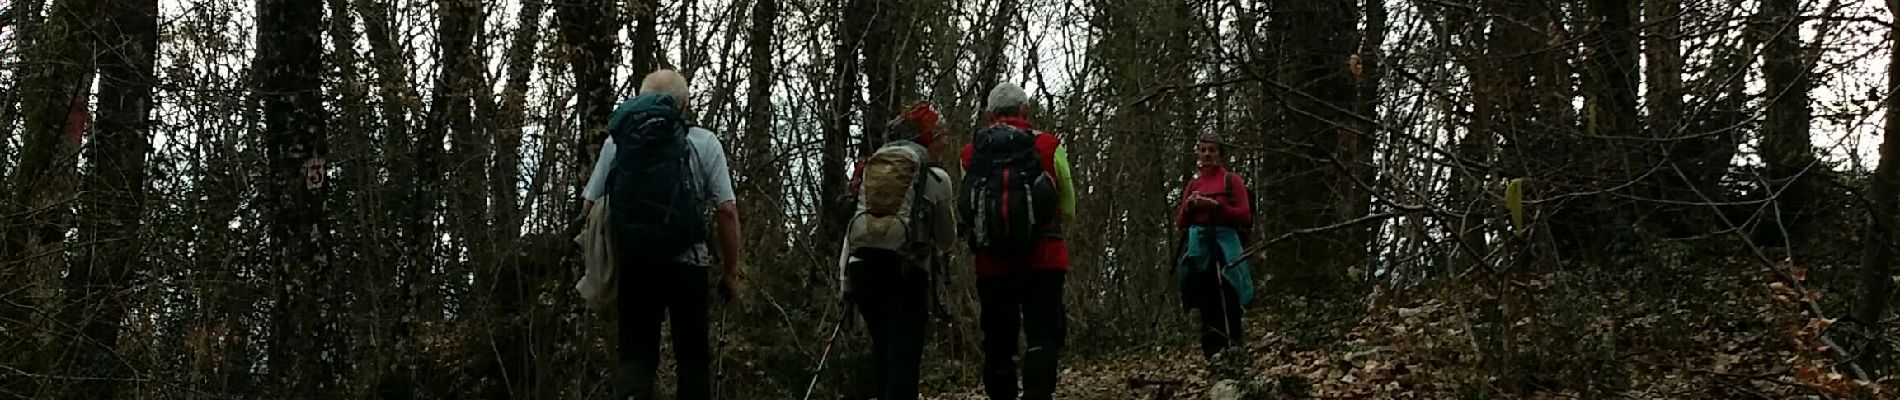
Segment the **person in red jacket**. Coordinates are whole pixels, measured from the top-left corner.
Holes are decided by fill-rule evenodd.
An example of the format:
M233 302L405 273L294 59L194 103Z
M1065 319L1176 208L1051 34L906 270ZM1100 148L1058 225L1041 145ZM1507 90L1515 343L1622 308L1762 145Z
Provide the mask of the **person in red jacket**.
M1032 108L1028 95L1015 83L1002 83L990 92L986 108L991 124L1004 124L1035 132L1035 147L1044 171L1049 172L1057 187L1060 212L1027 256L1007 257L980 250L974 251L984 356L984 383L990 400L1016 400L1018 384L1015 358L1018 354L1017 337L1019 332L1025 336L1028 348L1022 355L1022 399L1043 400L1052 398L1057 384L1058 360L1066 338L1066 307L1064 303L1064 284L1069 266L1068 246L1061 235L1061 225L1074 218L1075 206L1073 182L1064 147L1057 135L1036 129L1029 118ZM961 153L962 166L969 168L974 147L966 144Z

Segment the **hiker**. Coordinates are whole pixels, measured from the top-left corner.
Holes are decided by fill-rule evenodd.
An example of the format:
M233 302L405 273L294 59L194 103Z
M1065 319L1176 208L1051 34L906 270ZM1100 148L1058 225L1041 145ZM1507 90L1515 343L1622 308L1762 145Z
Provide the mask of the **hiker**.
M710 356L707 287L714 258L705 241L709 233L717 238L722 273L717 289L728 302L740 298L740 227L739 214L724 150L715 134L682 118L690 105L687 81L674 70L659 70L644 77L638 95L620 104L609 117L608 135L584 194L591 201L607 197L619 296L615 302L619 320L615 398L652 399L659 362L659 342L662 320L670 315L678 382L676 399L703 400L710 398ZM716 232L706 232L708 215L715 221Z
M916 400L919 396L919 381L933 277L956 242L955 222L952 210L953 190L948 173L931 162L930 156L939 114L927 103L920 103L886 125L890 140L853 169L852 194L858 197L858 212L847 222L848 231L841 255L841 278L846 297L861 313L872 341L873 373L872 381L879 400Z
M977 130L960 157L966 174L958 192L960 227L975 257L984 357L984 383L990 400L1017 400L1017 335L1020 330L1026 336L1027 348L1023 353L1022 398L1032 400L1051 399L1056 388L1059 356L1066 337L1065 279L1069 266L1068 247L1062 236L1062 224L1075 216L1074 189L1064 146L1056 135L1035 129L1030 119L1033 104L1020 86L1004 82L990 91L985 108L991 123Z
M1224 159L1226 146L1216 134L1202 134L1195 143L1197 174L1187 184L1175 220L1185 251L1175 269L1175 276L1187 310L1199 309L1202 328L1201 345L1204 356L1211 360L1230 346L1239 344L1244 337L1241 321L1242 309L1253 298L1250 268L1244 263L1242 243L1252 223L1252 207L1248 190L1241 176L1227 170Z

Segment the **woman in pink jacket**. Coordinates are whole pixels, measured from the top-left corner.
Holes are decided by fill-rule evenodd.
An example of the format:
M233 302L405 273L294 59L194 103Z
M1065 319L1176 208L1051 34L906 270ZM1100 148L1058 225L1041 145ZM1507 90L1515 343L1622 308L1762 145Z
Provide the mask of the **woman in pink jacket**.
M1185 249L1175 272L1187 309L1199 308L1202 325L1202 350L1209 359L1231 346L1240 344L1245 337L1241 323L1243 308L1253 298L1250 268L1243 259L1242 237L1253 220L1248 189L1241 177L1227 169L1224 162L1225 144L1214 134L1203 134L1195 144L1197 174L1186 186L1175 220Z

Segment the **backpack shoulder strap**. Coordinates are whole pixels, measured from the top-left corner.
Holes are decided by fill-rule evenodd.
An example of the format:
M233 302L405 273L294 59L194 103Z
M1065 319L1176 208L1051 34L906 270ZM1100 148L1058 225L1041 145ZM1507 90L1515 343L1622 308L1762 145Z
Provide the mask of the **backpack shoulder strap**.
M1224 187L1223 192L1227 194L1228 198L1233 199L1235 187L1241 183L1237 182L1241 179L1231 171L1223 170L1223 181ZM1252 203L1254 200L1253 193L1249 193L1248 200L1249 213L1258 211L1253 209Z
M951 179L948 174L948 170L938 163L932 162L925 169L931 180L940 184L946 184L950 183ZM940 171L943 175L937 175Z
M926 185L934 180L934 173L932 170L935 164L931 161L928 149L916 143L912 142L904 145L915 152L920 161L916 163L916 172L915 181L912 188L912 196L913 202L926 199ZM913 213L919 212L913 206Z
M916 165L916 176L911 188L910 221L923 229L907 229L911 237L911 244L921 255L918 260L926 263L932 261L930 257L935 228L934 224L942 222L932 220L933 208L941 206L931 202L928 198L927 186L936 180L928 148L914 142L906 142L905 146L915 152L919 159ZM919 207L920 204L928 204L930 207Z

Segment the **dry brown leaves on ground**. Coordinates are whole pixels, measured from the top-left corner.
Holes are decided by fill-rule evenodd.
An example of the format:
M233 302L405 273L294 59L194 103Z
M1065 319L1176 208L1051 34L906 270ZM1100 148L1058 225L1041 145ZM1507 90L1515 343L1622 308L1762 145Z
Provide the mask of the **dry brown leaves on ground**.
M1250 373L1244 388L1257 395L1246 398L1399 399L1503 398L1526 399L1573 399L1612 397L1646 399L1765 398L1769 399L1846 398L1856 392L1885 396L1867 382L1856 382L1838 372L1814 338L1833 321L1809 317L1796 308L1762 298L1732 300L1758 311L1754 316L1692 316L1688 348L1630 348L1619 367L1625 379L1613 392L1590 392L1580 387L1560 387L1526 390L1509 388L1486 363L1488 350L1475 332L1472 305L1453 300L1433 299L1404 306L1369 306L1365 316L1347 332L1342 343L1316 350L1296 349L1282 332L1270 331L1273 316L1261 312L1250 316ZM1065 365L1058 396L1064 399L1206 399L1215 380L1197 349L1179 348L1160 351L1148 356L1131 356ZM1645 323L1632 318L1607 324L1620 327L1619 335L1640 336ZM929 397L941 400L983 399L981 387ZM1750 318L1759 329L1724 329L1724 318ZM1623 342L1646 343L1652 341L1628 339ZM1517 325L1537 323L1518 320Z

